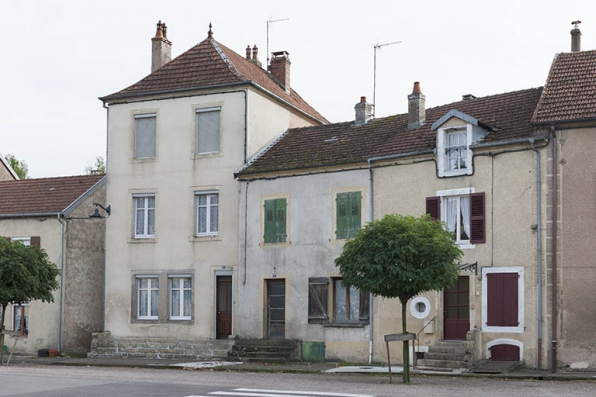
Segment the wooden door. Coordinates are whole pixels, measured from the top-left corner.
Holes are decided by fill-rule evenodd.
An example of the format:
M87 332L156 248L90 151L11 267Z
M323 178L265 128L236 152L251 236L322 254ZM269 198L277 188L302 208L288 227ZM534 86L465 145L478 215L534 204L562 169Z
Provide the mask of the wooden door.
M267 337L271 339L279 339L285 337L285 279L280 279L278 280L267 280Z
M444 339L449 340L465 340L467 332L470 330L469 313L469 278L466 276L460 276L454 285L450 288L444 291Z
M232 329L232 305L233 301L232 284L232 276L217 276L217 283L216 281L217 288L216 299L217 303L216 308L216 336L218 339L227 338L231 335Z

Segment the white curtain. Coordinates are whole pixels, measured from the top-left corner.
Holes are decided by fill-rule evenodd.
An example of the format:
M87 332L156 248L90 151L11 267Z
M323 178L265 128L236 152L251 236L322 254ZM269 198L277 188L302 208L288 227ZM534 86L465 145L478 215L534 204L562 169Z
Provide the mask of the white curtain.
M469 239L470 233L470 198L468 197L461 197L460 200L461 211L461 215L463 223L463 227L466 235L465 239Z
M446 220L448 228L451 231L456 231L456 224L458 216L457 205L457 198L447 198L446 205L447 209L446 207L447 218Z

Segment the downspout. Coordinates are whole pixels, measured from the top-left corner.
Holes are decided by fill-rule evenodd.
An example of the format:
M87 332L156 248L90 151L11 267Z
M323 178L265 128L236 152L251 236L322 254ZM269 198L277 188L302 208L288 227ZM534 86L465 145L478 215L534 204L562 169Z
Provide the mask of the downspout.
M58 341L57 350L61 352L62 340L62 328L63 306L63 297L64 289L63 291L64 269L64 232L65 226L64 222L60 219L61 215L59 212L57 215L57 219L60 224L60 253L59 257L60 269L60 283L59 306L59 312L58 335Z
M540 151L535 148L533 138L531 138L530 143L532 150L537 154L537 177L536 181L537 197L537 259L538 263L537 270L538 274L537 287L537 313L537 358L536 369L540 370L541 366L542 324L542 248L541 241L542 243L541 207L541 158Z
M102 309L103 315L102 324L103 322L101 331L104 332L106 331L106 286L107 281L106 276L107 271L106 267L107 261L106 257L107 239L107 217L104 221L104 234L103 267L103 290ZM105 206L107 207L108 198L108 194L109 180L107 176L109 164L108 157L109 148L108 150L109 136L109 106L106 106L106 102L103 100L103 106L106 110L106 155L105 160L106 172L105 195Z
M250 181L246 181L245 192L245 197L244 220L244 252L243 265L244 269L243 280L243 285L245 285L247 281L247 225L248 221L247 220L248 214L247 209L248 193L248 189Z
M248 116L248 100L247 96L248 94L248 90L247 88L244 92L243 90L244 96L244 102L245 112L244 119L245 117L244 130L244 164L246 164L248 155L248 146L247 148L248 142L247 130Z
M551 124L551 131L553 140L552 151L552 189L551 193L552 197L552 272L552 328L552 372L556 372L557 364L557 309L556 305L557 301L557 218L558 214L557 207L558 203L557 196L558 198L557 175L557 165L558 161L557 144L557 138L554 124Z
M367 223L373 221L373 173L371 165L371 159L368 159L369 181L367 188L367 193L368 203L367 208L366 219ZM370 293L369 298L369 355L368 364L372 364L373 344L373 295L374 294Z

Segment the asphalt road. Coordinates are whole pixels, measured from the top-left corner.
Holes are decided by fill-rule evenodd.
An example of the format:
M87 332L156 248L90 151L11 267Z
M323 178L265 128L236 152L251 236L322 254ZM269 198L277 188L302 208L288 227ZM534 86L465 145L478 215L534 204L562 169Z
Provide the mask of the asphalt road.
M225 372L122 368L78 367L0 366L0 396L68 397L72 396L147 397L157 396L180 397L336 397L442 396L472 396L477 397L506 396L596 396L596 383L588 381L558 382L546 381L451 377L413 377L410 385L395 383L390 385L386 376L359 374L292 374Z

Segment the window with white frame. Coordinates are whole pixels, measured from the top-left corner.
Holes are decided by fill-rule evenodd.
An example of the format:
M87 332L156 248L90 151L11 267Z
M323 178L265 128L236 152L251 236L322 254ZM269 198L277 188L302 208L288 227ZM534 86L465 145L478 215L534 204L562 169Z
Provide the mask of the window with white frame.
M196 208L196 229L195 234L198 236L217 235L219 230L218 226L219 222L219 195L217 191L213 191L209 192L195 192Z
M133 195L134 205L134 238L151 238L155 237L155 194L149 194L145 195Z
M12 306L13 310L13 331L19 331L21 336L25 337L28 336L28 330L29 304L16 305L16 304Z
M170 319L175 320L191 320L192 283L190 275L173 275L169 277L170 303Z
M156 114L141 114L133 116L135 120L134 145L134 159L155 158L156 156Z
M29 237L14 237L10 240L13 241L20 241L26 246L30 246L31 244L31 238Z
M137 276L136 280L137 290L137 319L158 319L158 309L159 287L159 280L157 276Z
M444 210L443 213L445 215L442 220L447 224L448 230L454 233L455 238L458 244L466 243L470 243L470 197L469 196L461 196L445 197L443 201Z
M220 107L215 107L211 108L196 109L196 124L197 128L196 135L196 146L195 150L197 154L215 153L220 151Z
M437 139L437 146L438 166L439 176L454 176L471 174L473 172L472 167L472 153L469 147L472 142L472 125L464 125L453 127L439 128Z

